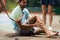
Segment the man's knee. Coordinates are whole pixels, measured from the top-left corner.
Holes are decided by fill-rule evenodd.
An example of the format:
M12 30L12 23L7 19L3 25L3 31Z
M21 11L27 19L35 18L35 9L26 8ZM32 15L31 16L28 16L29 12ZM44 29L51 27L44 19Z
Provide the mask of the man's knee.
M37 16L33 16L29 21L29 23L33 24L34 22L35 24L36 20Z

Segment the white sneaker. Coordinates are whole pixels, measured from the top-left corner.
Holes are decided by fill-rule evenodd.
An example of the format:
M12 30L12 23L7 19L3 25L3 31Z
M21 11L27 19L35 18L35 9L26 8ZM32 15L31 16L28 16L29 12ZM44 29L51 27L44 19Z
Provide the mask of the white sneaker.
M51 30L52 30L52 26L49 26L48 29Z
M60 32L59 31L58 36L60 36Z

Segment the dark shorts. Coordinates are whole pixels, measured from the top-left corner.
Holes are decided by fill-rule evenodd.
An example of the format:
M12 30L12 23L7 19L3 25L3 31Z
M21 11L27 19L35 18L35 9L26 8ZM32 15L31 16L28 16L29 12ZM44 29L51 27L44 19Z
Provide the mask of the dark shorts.
M34 35L34 28L30 29L32 30L25 30L27 29L23 30L24 29L17 30L17 33L22 36L27 36Z
M41 0L40 3L41 1L41 5L54 5L55 4L55 0Z

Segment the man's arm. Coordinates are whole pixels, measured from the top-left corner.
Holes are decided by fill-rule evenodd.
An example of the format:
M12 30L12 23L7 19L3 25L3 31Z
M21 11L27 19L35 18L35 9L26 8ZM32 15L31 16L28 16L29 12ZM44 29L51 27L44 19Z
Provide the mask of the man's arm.
M35 24L21 24L21 19L20 21L16 21L17 25L21 28L31 28L35 26Z
M33 27L36 25L34 24L22 24L22 26L30 27L28 26Z

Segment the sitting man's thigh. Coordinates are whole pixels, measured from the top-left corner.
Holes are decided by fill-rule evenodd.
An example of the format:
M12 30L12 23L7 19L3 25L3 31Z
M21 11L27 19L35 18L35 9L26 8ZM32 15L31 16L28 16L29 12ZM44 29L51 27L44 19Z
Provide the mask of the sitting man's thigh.
M29 19L29 24L34 24L35 23L37 19L36 18L38 17L34 16L33 17Z

